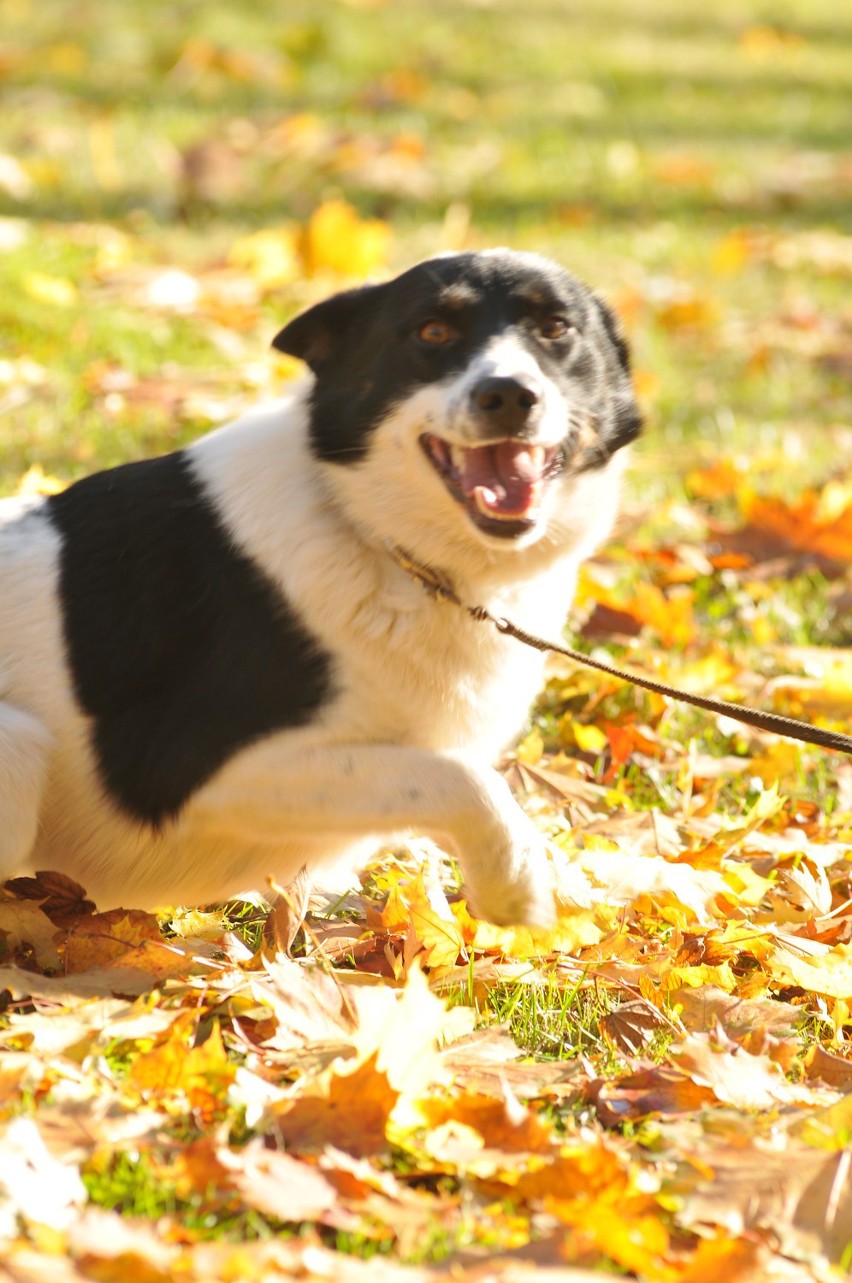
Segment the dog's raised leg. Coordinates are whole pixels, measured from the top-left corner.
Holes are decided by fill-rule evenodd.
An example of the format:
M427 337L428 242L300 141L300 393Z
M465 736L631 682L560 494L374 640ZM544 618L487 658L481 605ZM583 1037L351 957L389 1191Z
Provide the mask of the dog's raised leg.
M514 800L502 777L459 756L445 756L417 748L377 745L331 746L298 751L273 739L248 748L190 802L191 819L209 829L266 841L329 834L382 837L412 830L451 846L457 856L476 911L496 923L545 925L554 915L553 893L544 840Z
M7 703L0 702L0 881L22 870L35 841L42 798L46 781L48 756L51 740L50 734L40 721L28 713Z

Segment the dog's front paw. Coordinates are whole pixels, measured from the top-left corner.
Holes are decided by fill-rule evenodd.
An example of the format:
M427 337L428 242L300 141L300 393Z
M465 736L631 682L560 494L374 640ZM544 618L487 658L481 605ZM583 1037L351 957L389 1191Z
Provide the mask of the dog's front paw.
M495 850L486 875L470 886L473 912L499 926L550 927L556 920L555 886L552 867L547 857L545 840L526 817L520 812L521 823L512 826L511 843L508 849Z

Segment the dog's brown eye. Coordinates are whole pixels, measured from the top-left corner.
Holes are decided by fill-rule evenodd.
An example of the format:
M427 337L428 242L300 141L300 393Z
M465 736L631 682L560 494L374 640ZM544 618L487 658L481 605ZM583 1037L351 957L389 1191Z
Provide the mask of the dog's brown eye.
M457 336L457 332L451 325L436 319L430 319L420 326L417 332L417 337L424 343L435 346L444 345L454 340Z
M549 340L553 340L565 337L572 327L565 318L558 316L552 316L547 318L540 323L539 328L539 332L542 337Z

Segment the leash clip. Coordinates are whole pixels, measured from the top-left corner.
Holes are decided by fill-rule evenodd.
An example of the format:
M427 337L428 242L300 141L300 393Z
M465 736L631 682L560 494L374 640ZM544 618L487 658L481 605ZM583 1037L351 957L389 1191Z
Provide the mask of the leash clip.
M390 555L397 565L411 577L417 581L431 599L460 604L459 600L448 580L432 568L416 561L400 547L390 541L386 541L386 547Z

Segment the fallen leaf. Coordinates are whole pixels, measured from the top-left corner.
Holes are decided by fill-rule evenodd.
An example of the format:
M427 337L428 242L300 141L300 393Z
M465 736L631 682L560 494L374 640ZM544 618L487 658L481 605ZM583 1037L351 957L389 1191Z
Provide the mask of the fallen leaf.
M46 1148L35 1119L20 1117L12 1119L0 1134L0 1239L10 1240L16 1237L19 1215L26 1222L64 1229L73 1223L87 1198L87 1192L76 1167L53 1158Z
M338 1202L338 1192L333 1183L315 1166L267 1148L262 1140L254 1139L237 1151L220 1146L215 1155L223 1169L230 1174L231 1182L247 1205L282 1221L293 1223L318 1219Z
M385 265L391 241L391 232L388 224L376 219L361 219L352 206L341 200L330 200L318 206L311 216L303 233L301 251L305 267L310 276L323 272L332 272L343 276L366 277Z
M40 908L26 901L0 901L0 938L8 955L14 956L20 952L25 955L31 950L37 966L47 971L60 969L60 958L55 941L57 929Z
M315 1084L312 1090L272 1108L276 1131L289 1149L299 1153L318 1151L330 1145L357 1156L376 1154L388 1149L387 1132L388 1120L400 1094L390 1086L388 1075L377 1068L378 1053L375 1054L348 1073L328 1071L324 1078Z
M718 1100L744 1110L767 1109L779 1103L814 1104L820 1103L819 1093L805 1086L789 1082L779 1066L766 1055L751 1054L743 1048L734 1044L722 1045L709 1034L692 1033L672 1051L677 1065L688 1073L695 1084L710 1088Z

